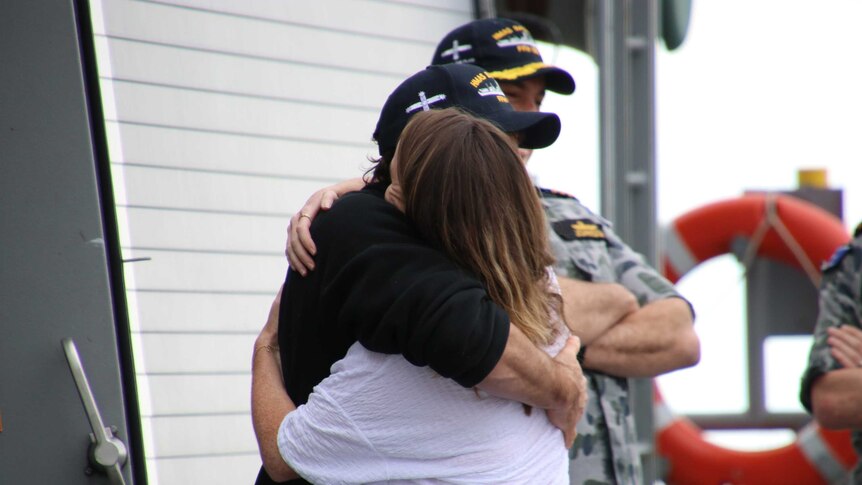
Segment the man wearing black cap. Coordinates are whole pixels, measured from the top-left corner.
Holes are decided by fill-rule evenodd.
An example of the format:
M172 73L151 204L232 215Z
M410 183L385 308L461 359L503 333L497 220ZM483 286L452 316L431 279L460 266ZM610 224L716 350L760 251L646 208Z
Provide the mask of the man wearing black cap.
M269 399L282 380L292 405L305 404L313 387L329 375L330 368L357 341L371 351L402 355L414 365L426 366L466 387L479 387L492 394L517 400L547 410L550 420L563 430L568 444L574 439L574 426L585 405L585 382L576 359L578 344L574 340L553 360L532 344L517 328L511 325L505 312L491 301L480 283L423 241L403 214L383 199L389 180L389 163L401 131L413 113L453 106L494 122L506 132L517 134L523 148L541 148L554 142L560 132L559 118L554 114L515 112L495 80L480 68L470 65L432 66L406 80L388 97L374 134L382 156L374 171L374 180L360 191L347 195L313 223L311 233L317 243L316 270L302 278L292 266L284 283L278 329L278 349L260 336L253 353L252 416L266 471L278 480L292 477L275 446L279 425L288 410ZM258 484L275 483L263 469L258 477Z
M628 389L627 377L650 377L695 364L699 359L699 342L692 325L693 317L689 304L659 272L644 263L643 257L633 251L613 232L611 224L585 207L575 197L541 188L543 204L548 221L551 246L557 261L555 267L563 289L566 319L582 342L581 354L590 394L584 418L578 423L578 435L570 453L570 483L639 483L641 479L640 461ZM432 64L469 63L483 67L497 80L517 111L538 112L546 89L565 95L575 92L575 82L568 72L544 62L529 31L519 23L506 19L480 19L457 28L440 40Z
M557 261L556 268L563 291L566 319L582 342L581 355L588 380L590 398L584 417L578 425L578 435L571 451L570 483L638 483L641 479L641 468L627 379L631 377L651 377L696 364L699 359L699 341L693 329L693 314L689 304L659 272L644 263L643 257L633 251L614 233L610 222L595 214L570 195L541 188L543 203L548 220L550 243ZM497 80L515 109L522 112L538 112L547 89L565 95L574 93L575 83L569 72L544 62L528 29L515 21L497 18L476 20L454 29L441 40L433 56L432 64L474 64L484 68ZM346 184L317 192L291 221L287 252L290 262L304 272L315 264L307 250L314 247L307 233L304 218L311 218L352 184ZM531 152L522 149L525 164Z

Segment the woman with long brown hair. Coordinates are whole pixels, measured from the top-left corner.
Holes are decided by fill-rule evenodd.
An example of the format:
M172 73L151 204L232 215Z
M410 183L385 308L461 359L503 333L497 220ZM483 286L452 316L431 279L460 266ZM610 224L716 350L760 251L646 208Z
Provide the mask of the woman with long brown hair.
M444 481L454 483L568 483L568 460L562 432L551 424L544 412L534 412L517 402L491 396L475 389L466 389L426 367L416 367L402 356L373 353L357 343L332 368L332 373L317 386L306 404L287 414L278 432L278 448L286 463L309 481L324 483L364 483L380 481ZM560 301L553 273L539 200L511 139L492 124L451 108L416 113L403 131L390 167L392 181L385 199L403 211L425 238L484 283L491 298L508 312L513 322L531 341L553 356L564 346L569 333L557 310Z
M488 122L450 108L421 113L404 130L391 168L392 182L387 192L387 200L397 206L411 219L425 239L437 245L454 261L481 279L493 300L506 309L512 320L536 344L547 345L552 337L548 312L554 302L548 291L549 266L554 262L548 247L544 217L537 194L521 162L514 141Z

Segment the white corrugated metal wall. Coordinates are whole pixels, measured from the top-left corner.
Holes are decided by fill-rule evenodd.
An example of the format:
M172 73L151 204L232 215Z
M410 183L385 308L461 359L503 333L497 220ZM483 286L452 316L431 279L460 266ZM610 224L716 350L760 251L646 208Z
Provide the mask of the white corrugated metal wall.
M472 18L471 0L369 0L291 1L174 0L170 1L95 0L91 2L124 258L150 258L126 264L126 277L147 447L148 474L152 484L250 483L260 465L249 417L250 358L252 343L287 267L282 251L288 218L313 191L332 182L359 175L368 166L367 157L377 152L369 140L379 108L394 85L429 62L437 40L448 30Z

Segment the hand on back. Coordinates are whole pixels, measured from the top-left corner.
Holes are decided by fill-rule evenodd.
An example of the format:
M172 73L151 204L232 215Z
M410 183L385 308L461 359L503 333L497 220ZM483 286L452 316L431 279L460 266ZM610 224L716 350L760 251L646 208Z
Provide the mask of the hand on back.
M291 267L303 276L315 269L314 256L316 252L316 247L310 232L311 223L320 211L329 210L340 196L352 191L360 190L366 184L362 178L355 178L316 191L306 202L301 209L292 215L287 231L287 239L285 249L285 254Z
M561 407L546 410L549 420L564 433L565 446L570 449L577 435L576 426L584 413L587 401L587 382L577 358L580 347L580 340L573 336L568 339L566 345L554 359L554 363L561 367L559 375L562 379L564 391L567 395L565 400L567 404Z

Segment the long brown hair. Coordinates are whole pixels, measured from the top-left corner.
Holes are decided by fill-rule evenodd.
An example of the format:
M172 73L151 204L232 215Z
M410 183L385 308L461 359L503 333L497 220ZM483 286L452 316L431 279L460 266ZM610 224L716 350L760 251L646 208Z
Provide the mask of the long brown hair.
M453 260L479 277L485 285L491 298L508 312L511 320L535 344L548 344L553 340L554 330L550 324L550 309L560 301L549 292L547 266L553 263L547 241L546 226L537 193L519 157L515 143L494 125L453 108L448 108L415 114L403 131L395 154L398 181L401 186L406 212L426 239L438 245Z

